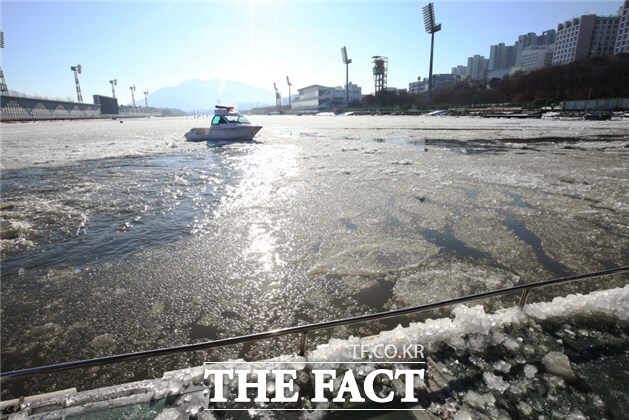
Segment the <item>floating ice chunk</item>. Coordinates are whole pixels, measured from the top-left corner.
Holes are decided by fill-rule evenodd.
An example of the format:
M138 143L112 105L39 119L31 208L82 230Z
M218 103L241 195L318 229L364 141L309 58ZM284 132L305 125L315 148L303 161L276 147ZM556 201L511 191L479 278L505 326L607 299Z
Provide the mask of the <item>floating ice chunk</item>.
M503 360L498 360L493 366L494 370L504 373L509 373L511 369L512 365L508 363Z
M503 332L499 331L494 331L491 337L491 342L493 345L497 345L502 343L506 340L507 336Z
M483 372L483 379L484 381L490 389L496 390L502 393L509 387L509 384L502 379L501 377L497 376L491 372Z
M613 317L625 322L629 321L629 312L627 309L627 302L629 299L629 285L626 285L622 288L618 288L607 290L602 290L590 293L587 298L580 294L575 294L564 297L557 297L553 299L552 303L535 303L526 305L525 310L526 314L538 319L545 319L550 317L567 316L577 313L587 314L590 316L598 314L605 314Z
M520 343L516 340L510 337L507 337L502 343L503 346L509 350L513 351L517 351L520 347Z
M156 418L155 416L155 420L176 420L180 418L181 418L181 414L176 409L172 408L167 408L163 410L162 410Z
M491 394L480 394L470 389L463 398L463 402L469 405L469 406L482 412L486 412L487 410L495 405L495 397Z
M585 416L583 412L578 409L576 409L574 410L566 416L566 418L570 418L572 420L586 420L590 417Z
M549 372L566 380L572 382L576 380L576 376L570 364L570 361L566 355L560 352L551 352L542 357L542 362L544 366Z
M530 381L524 379L521 380L514 380L509 383L509 397L518 399L523 398L529 395L529 389Z
M489 365L488 364L483 358L472 355L467 359L473 364L481 369L485 370L489 369Z
M452 310L455 317L455 322L459 323L462 328L469 333L488 334L491 328L491 322L486 315L483 307L479 305L469 308L460 304Z
M471 414L465 410L460 410L456 412L453 418L455 419L453 420L473 420L473 418Z
M517 406L517 408L519 412L523 417L528 417L532 415L533 409L530 405L523 401L520 401Z
M486 349L487 345L487 341L485 336L481 334L473 334L468 337L468 344L469 350L473 352L480 353Z
M461 336L456 335L458 336L453 336L449 339L448 343L453 349L458 350L463 350L467 347L465 339Z
M537 367L533 365L529 364L526 364L524 368L524 373L527 378L531 379L535 376L538 371Z

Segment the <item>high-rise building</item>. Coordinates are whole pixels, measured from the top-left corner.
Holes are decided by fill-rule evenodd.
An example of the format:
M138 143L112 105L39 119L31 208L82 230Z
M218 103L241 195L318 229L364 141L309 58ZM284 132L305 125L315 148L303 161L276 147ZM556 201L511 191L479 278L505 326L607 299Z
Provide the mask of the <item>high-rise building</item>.
M523 53L528 47L549 46L554 45L556 37L556 30L547 30L538 36L537 34L532 32L525 35L520 35L514 45L514 51L515 55L514 66L521 68L528 68L522 64ZM537 50L536 48L532 48L533 50Z
M536 33L531 32L525 35L520 35L514 45L515 55L514 65L519 68L521 65L522 54L525 48L537 45L537 37Z
M488 61L479 55L468 58L466 75L472 80L485 80L511 74L518 70L533 70L553 65L567 64L572 62L586 59L591 57L625 53L629 53L629 0L624 0L616 16L598 16L593 14L581 16L558 24L557 30L552 29L545 31L539 36L532 32L520 35L512 47L502 43L490 46L490 55ZM463 75L463 65L452 68L452 75Z
M553 53L553 45L538 45L536 46L530 46L525 49L522 54L520 69L524 70L537 70L551 65Z
M468 70L467 66L459 65L457 66L452 68L451 73L452 74L457 76L464 77L468 75Z
M597 16L592 38L589 55L590 57L614 54L615 47L617 38L620 20L618 16L603 17Z
M484 80L488 67L489 60L484 57L480 55L474 55L473 57L469 57L467 62L468 74L471 80Z
M558 25L556 43L552 61L553 65L565 64L597 56L609 55L614 54L618 44L621 16L608 16L584 15L579 18L576 18Z
M575 18L570 21L567 21L558 25L556 42L552 60L553 65L565 64L588 58L592 36L596 20L596 15L584 15L579 18Z
M515 46L507 46L503 43L499 43L501 44L490 46L490 55L488 67L490 71L492 70L503 69L511 67L515 65Z
M626 0L619 10L619 24L617 37L614 50L615 54L625 53L629 52L629 0Z
M556 41L557 32L553 29L549 29L551 30L544 31L541 36L537 36L537 44L535 45L541 46L545 46L554 45Z

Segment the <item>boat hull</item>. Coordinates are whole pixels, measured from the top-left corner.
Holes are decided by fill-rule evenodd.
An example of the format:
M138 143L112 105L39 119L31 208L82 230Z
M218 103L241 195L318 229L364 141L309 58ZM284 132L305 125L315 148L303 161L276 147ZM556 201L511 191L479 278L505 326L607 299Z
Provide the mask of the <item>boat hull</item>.
M247 141L252 140L255 135L259 132L262 127L253 125L239 125L235 126L218 126L209 128L205 127L201 127L193 128L183 136L189 141L211 141L220 140L243 141Z

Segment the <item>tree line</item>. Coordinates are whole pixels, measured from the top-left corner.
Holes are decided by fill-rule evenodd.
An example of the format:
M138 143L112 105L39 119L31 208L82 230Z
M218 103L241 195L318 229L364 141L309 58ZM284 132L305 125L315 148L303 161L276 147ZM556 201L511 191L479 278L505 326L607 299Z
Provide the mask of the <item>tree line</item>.
M414 95L404 91L385 91L363 97L362 101L352 101L349 108L363 108L384 107L406 109L414 108L425 109L440 106L458 106L473 107L485 104L506 103L521 106L543 106L569 100L583 100L601 98L629 98L629 53L610 56L601 56L564 65L553 66L530 72L518 72L500 79L493 79L485 81L463 81L432 89L432 101L429 101L426 93Z

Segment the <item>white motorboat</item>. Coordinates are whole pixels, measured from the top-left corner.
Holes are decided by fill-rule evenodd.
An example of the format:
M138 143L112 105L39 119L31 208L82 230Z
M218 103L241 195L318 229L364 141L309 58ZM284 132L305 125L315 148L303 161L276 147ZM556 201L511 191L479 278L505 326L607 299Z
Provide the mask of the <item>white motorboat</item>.
M192 141L219 141L223 140L240 141L252 140L262 127L257 125L252 125L250 121L242 115L234 110L233 106L226 106L216 105L213 118L212 118L210 127L197 127L193 128L184 135L187 140Z

